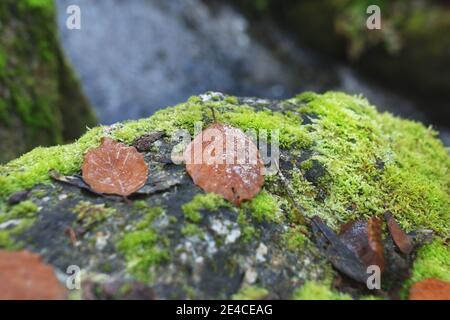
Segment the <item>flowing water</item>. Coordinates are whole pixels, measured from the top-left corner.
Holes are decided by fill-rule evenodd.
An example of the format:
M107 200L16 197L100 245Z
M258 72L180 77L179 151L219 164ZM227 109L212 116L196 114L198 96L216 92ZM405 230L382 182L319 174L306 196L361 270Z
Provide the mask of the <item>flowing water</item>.
M78 73L86 94L91 101L102 123L108 124L127 119L135 119L151 115L158 109L184 101L190 96L209 91L218 91L239 96L255 96L274 99L287 98L306 90L320 91L339 90L351 93L362 93L381 110L387 110L395 114L429 123L428 117L415 102L387 90L365 79L348 67L326 59L316 53L301 47L270 23L255 26L230 6L216 3L212 5L203 0L57 0L61 38L67 55ZM73 3L81 7L82 30L70 30L66 28L66 7ZM438 128L445 143L450 145L450 129Z

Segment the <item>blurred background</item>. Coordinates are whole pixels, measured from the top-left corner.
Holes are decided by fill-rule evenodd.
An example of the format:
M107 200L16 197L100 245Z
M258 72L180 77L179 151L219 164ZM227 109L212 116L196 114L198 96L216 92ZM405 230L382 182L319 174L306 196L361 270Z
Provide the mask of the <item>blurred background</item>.
M219 91L236 96L254 96L273 99L284 99L306 90L318 91L337 90L364 95L382 111L389 111L400 116L421 121L438 129L445 144L450 144L450 1L439 0L311 0L76 0L2 0L0 7L0 121L1 161L9 160L37 145L49 145L70 141L82 134L86 127L149 116L159 109L184 101L190 96L209 91ZM382 30L367 30L366 25L366 9L372 3L381 7ZM74 4L81 8L81 30L70 30L66 27L67 7Z

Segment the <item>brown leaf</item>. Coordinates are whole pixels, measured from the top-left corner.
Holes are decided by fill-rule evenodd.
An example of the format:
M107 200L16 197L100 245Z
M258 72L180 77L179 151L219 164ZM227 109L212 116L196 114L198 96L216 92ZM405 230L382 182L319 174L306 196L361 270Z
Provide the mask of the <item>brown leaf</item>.
M223 195L225 199L238 205L244 200L253 198L260 191L264 181L263 171L264 167L260 159L259 151L254 143L239 129L226 125L215 123L196 136L192 142L187 146L184 156L187 171L192 178L194 183L206 191Z
M318 248L327 258L337 270L354 280L361 283L366 283L367 278L366 267L357 254L350 246L345 244L331 228L318 217L314 216L311 221L312 232L314 236L315 242Z
M130 147L109 138L103 138L99 147L89 150L85 156L82 168L82 175L85 182L95 191L100 193L120 195L121 196L127 196L137 191L144 185L147 180L148 172L148 167L145 161L143 155L138 152L135 147Z
M400 227L396 221L393 217L391 213L388 212L384 214L387 221L388 227L394 242L401 252L405 253L406 254L410 254L414 248L412 240Z
M66 291L57 279L52 268L42 262L40 256L27 251L16 252L12 252L0 250L0 300L58 300L65 299L66 295Z
M383 271L385 266L383 246L381 236L381 220L376 218L372 218L367 221L362 220L352 221L342 226L339 238L346 244L348 248L355 252L362 261L364 262L365 266L375 265L379 266L381 271Z
M416 283L411 286L409 293L409 300L450 300L450 282L440 280L436 279L426 279Z

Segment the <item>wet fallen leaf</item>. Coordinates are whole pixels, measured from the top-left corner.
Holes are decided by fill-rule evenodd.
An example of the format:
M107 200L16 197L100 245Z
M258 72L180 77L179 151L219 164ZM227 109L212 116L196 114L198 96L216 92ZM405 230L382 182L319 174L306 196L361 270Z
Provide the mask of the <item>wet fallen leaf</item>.
M416 283L411 286L409 293L409 300L450 300L450 282L440 280L436 279L427 279Z
M0 250L0 300L60 300L66 298L66 292L62 285L58 281L52 268L42 262L40 256L27 251L16 252L12 252Z
M391 213L388 212L384 214L387 221L388 228L396 246L398 247L400 251L406 254L410 254L414 248L412 239L402 230L394 218Z
M372 218L367 221L363 220L352 221L342 226L339 237L344 244L357 254L360 259L364 262L365 266L375 265L379 266L381 271L383 271L385 265L383 247L381 236L381 228L382 224L380 219Z
M361 283L366 283L367 278L366 267L363 261L358 257L357 253L350 248L350 246L346 245L331 228L318 217L316 216L311 219L312 234L313 233L316 244L318 248L327 258L337 270L354 280Z
M103 138L99 147L89 150L85 156L82 168L82 176L85 182L95 191L99 193L120 195L125 197L137 191L144 185L147 180L148 172L148 167L142 154L137 151L135 147L130 147L109 138Z
M239 129L219 123L215 123L196 136L192 142L187 146L184 156L187 172L192 178L195 184L207 192L216 193L222 195L225 199L238 205L244 200L253 198L260 191L264 181L263 171L264 167L260 158L259 151L254 143Z

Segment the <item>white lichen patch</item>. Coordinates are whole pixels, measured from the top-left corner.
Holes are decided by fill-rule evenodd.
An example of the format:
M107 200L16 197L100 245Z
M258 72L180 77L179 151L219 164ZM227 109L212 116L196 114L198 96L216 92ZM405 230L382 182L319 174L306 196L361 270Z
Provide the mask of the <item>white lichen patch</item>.
M268 250L267 246L263 243L261 242L259 245L259 246L256 251L256 260L259 262L265 262L266 260L266 256L268 252Z

